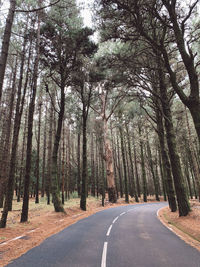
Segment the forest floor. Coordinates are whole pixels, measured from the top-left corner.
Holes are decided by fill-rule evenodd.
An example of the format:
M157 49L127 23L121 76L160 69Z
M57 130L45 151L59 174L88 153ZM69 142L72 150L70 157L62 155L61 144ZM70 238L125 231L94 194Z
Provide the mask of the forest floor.
M0 266L4 266L14 259L17 258L32 248L39 245L43 241L50 236L58 232L72 224L101 210L121 205L127 205L123 199L119 199L117 204L112 204L105 200L105 207L101 207L101 199L97 199L90 196L87 200L87 211L85 212L79 208L79 204L80 200L77 198L73 198L65 202L65 207L66 214L59 213L55 213L52 204L46 206L46 199L40 198L40 204L35 204L34 199L30 199L29 210L29 221L26 223L20 223L21 209L22 203L17 203L14 199L13 204L13 211L9 213L6 229L0 229ZM197 248L200 248L200 228L199 224L200 216L200 203L196 201L192 201L192 211L189 216L181 218L178 217L178 213L171 213L168 208L162 209L159 213L159 217L164 224L169 227L168 224L177 233L186 236L184 240ZM148 202L155 202L155 199L153 197L148 198ZM136 204L131 198L130 204ZM140 203L142 203L141 199Z
M199 201L192 199L194 200L190 200L191 207L191 211L188 216L184 217L179 217L178 211L176 212L171 213L169 207L165 207L161 209L158 213L158 216L161 222L183 240L200 251L200 202L197 202Z

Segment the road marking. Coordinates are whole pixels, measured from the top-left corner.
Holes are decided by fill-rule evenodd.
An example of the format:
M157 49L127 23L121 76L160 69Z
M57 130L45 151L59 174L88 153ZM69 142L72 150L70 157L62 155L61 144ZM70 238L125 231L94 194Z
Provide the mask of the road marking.
M125 214L127 212L124 212L119 215L120 216L121 216Z
M114 224L118 219L119 217L118 215L113 221L112 223Z
M108 242L104 242L104 244L102 256L101 267L106 267L106 263L107 249Z
M163 208L159 208L161 209L157 210L157 217L159 217L159 211Z
M113 225L110 225L110 226L107 232L106 236L109 236Z
M134 210L136 209L129 209L128 212Z

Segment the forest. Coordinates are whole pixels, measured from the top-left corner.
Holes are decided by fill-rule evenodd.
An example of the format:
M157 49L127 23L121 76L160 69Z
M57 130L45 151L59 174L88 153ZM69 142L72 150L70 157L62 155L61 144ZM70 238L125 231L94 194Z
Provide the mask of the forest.
M199 1L163 0L137 0L133 1L115 0L95 0L91 5L93 12L93 27L85 26L81 10L81 5L74 0L40 0L36 1L6 0L0 2L0 131L0 205L1 211L0 228L5 228L14 201L21 202L21 215L20 222L27 222L29 218L29 200L34 199L36 206L44 196L47 205L53 203L55 212L67 212L62 205L73 197L80 198L80 208L86 212L88 196L100 198L103 206L106 199L113 204L123 197L127 204L132 198L136 202L147 202L150 195L158 201L163 200L168 201L171 212L179 211L179 216L187 216L191 210L189 199L200 199L200 101L199 97L200 39Z

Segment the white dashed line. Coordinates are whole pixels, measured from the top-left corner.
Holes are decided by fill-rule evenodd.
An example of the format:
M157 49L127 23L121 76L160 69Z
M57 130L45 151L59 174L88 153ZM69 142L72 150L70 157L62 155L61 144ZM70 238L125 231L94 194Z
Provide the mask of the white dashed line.
M106 236L109 236L113 225L110 225L110 226L107 232Z
M106 267L106 262L107 252L107 248L108 242L104 242L104 244L102 256L101 267Z
M118 219L119 217L118 215L113 221L112 223L114 224Z
M119 215L120 216L121 216L125 214L127 212L124 212Z
M134 209L129 209L128 212L131 211L136 210Z

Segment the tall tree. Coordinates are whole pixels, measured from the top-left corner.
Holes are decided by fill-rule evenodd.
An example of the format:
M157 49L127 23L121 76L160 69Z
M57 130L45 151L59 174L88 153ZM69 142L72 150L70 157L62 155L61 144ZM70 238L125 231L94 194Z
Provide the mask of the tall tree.
M10 40L12 28L14 17L16 5L17 0L10 0L10 6L6 21L5 30L4 29L3 40L1 49L0 62L0 102L1 102L3 86L4 79L6 66L7 62L8 53L10 42Z

